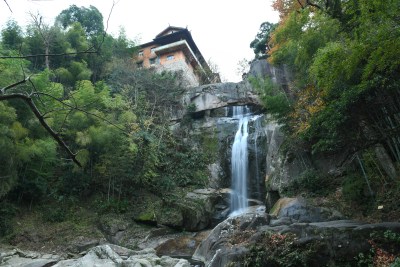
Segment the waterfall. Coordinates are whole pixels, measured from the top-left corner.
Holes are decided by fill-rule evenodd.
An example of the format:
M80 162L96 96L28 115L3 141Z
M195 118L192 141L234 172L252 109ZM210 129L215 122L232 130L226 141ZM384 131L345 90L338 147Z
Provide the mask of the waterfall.
M231 214L235 214L239 213L248 207L247 187L248 165L248 150L247 146L248 128L248 123L249 117L247 116L248 108L244 106L237 106L233 108L233 117L239 119L238 127L232 147L231 166L232 184L231 207Z
M256 182L257 188L256 186L257 199L261 199L261 189L260 191L261 183L260 170L259 163L258 148L258 144L257 142L258 138L262 133L263 128L262 127L261 120L262 116L260 116L255 118L255 131L254 144L255 162L256 166L255 175Z

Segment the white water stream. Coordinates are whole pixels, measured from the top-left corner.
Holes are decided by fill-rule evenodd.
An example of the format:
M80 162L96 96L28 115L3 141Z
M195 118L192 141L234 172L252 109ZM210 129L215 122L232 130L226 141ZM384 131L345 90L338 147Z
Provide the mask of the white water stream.
M232 181L231 210L231 215L239 214L243 211L248 207L248 176L248 141L247 143L248 133L249 109L245 106L234 106L233 109L233 117L239 119L238 127L232 147L231 165Z

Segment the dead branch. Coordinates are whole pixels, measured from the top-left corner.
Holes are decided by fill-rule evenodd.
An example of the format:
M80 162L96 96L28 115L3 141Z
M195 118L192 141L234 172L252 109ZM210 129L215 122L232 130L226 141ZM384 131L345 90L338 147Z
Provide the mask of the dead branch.
M4 1L8 7L11 13L13 13L13 12L8 3L7 0L4 0Z
M0 89L0 101L15 99L19 99L24 101L27 104L41 124L45 129L59 145L59 146L65 150L74 163L81 167L83 165L76 159L76 154L72 152L66 143L64 142L59 133L52 129L45 119L45 115L49 113L49 112L42 114L36 105L32 97L34 96L40 98L40 96L47 96L57 101L67 107L69 111L64 120L63 125L68 116L73 110L77 110L83 112L88 115L93 116L106 122L120 130L127 135L129 135L125 130L112 122L96 114L91 113L85 110L80 108L75 104L75 106L66 103L49 94L37 92L34 85L29 76L26 77L24 73L24 79L21 80L6 86ZM65 53L49 53L48 49L46 49L46 53L42 54L11 56L0 56L0 59L24 59L38 57L48 57L71 56L82 54L98 54L107 34L108 25L111 14L116 3L114 0L107 21L106 31L104 31L102 40L97 47L93 46L90 47L84 51ZM50 36L45 36L43 31L41 17L35 16L31 14L32 18L42 37L47 48L48 48L50 41ZM31 93L13 93L7 94L7 90L14 88L29 81L33 89ZM11 12L12 11L6 0L4 0ZM48 59L46 64L48 67Z
M314 3L310 2L310 0L306 0L307 5L309 5L315 7L319 9L322 9L320 6Z
M26 83L30 78L30 76L29 76L24 79L15 83L14 83L2 88L3 89L0 89L1 94L4 95L8 89L10 89L14 87L16 87L21 84Z
M57 143L66 151L69 156L73 161L76 164L80 167L82 167L82 164L77 160L76 156L77 155L72 152L68 146L61 138L49 125L45 120L43 116L36 106L32 98L31 97L24 94L18 93L12 93L14 94L6 95L0 95L0 101L4 100L15 99L19 99L23 100L27 104L41 124Z
M116 128L122 132L126 135L129 136L129 134L122 128L116 124L107 119L96 114L83 109L74 104L74 106L64 102L53 96L49 94L40 92L35 92L31 95L37 95L37 96L41 95L49 97L57 101L63 105L71 109L71 110L75 110L80 111L88 115L92 116L101 120L111 125ZM1 97L0 99L1 101Z
M44 24L42 20L42 16L38 15L40 14L34 15L33 13L29 12L30 17L31 15L32 20L36 27L42 39L45 46L45 54L47 54L45 57L45 62L46 68L50 69L49 68L50 65L48 53L49 54L50 45L52 37L50 32L49 29L48 25Z
M53 53L45 54L47 53L41 54L30 55L12 56L0 56L0 59L24 59L38 57L43 57L47 56L50 57L67 56L85 54L94 54L99 52L96 50L84 50L86 51L73 52L65 53L51 54Z
M297 0L298 3L301 7L303 10L305 8L303 4L302 5L301 0Z

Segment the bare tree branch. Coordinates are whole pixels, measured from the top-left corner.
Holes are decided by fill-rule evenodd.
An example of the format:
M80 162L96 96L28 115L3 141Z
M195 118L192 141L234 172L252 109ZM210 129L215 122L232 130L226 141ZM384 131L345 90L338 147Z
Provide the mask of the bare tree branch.
M75 110L80 111L86 114L97 118L103 121L108 123L118 129L126 135L129 136L129 132L128 134L125 130L116 124L105 118L98 115L94 113L92 113L79 107L76 104L75 106L71 105L68 104L49 94L40 92L34 92L33 95L41 95L49 97L57 101L63 105L68 107L72 110ZM1 101L1 97L0 99Z
M301 2L301 0L297 0L298 4L300 5L303 10L304 8L304 6Z
M83 167L76 157L76 153L73 153L61 137L61 135L51 128L49 124L45 121L45 116L50 113L56 111L54 110L42 114L34 102L33 96L37 97L41 101L40 97L43 96L49 97L67 107L67 109L58 109L61 110L69 110L64 119L63 124L64 125L67 118L71 113L74 110L80 111L86 114L102 120L122 131L125 135L130 136L124 129L109 120L98 115L87 111L77 106L76 102L73 97L73 94L70 95L75 105L71 105L47 93L37 92L34 84L30 79L31 76L26 76L23 67L24 78L21 80L6 86L0 89L0 101L15 99L23 100L27 104L41 124L52 137L67 153L72 161L80 167ZM94 45L83 51L64 53L49 53L48 48L44 54L26 55L10 56L0 56L0 59L23 59L39 57L48 57L71 56L82 54L98 54L107 34L108 25L113 9L117 2L113 1L113 3L107 21L106 31L104 31L100 44L95 47ZM35 16L31 14L32 18L42 37L47 48L49 47L51 35L45 36L42 25L41 17ZM30 82L33 89L31 93L7 93L7 90L17 87L27 82ZM12 12L7 0L4 1ZM49 66L48 59L46 65Z
M69 111L65 116L61 125L59 129L59 132L63 131L64 125L65 125L67 120L69 116L72 112L74 110L70 109L69 110Z
M0 95L0 101L2 100L17 99L22 99L30 108L40 123L58 144L66 151L69 156L73 161L76 164L80 167L82 167L82 164L77 160L76 156L77 155L72 152L68 146L61 138L50 126L45 120L43 116L36 106L32 98L31 97L24 94L18 93L12 93L14 94L6 95Z
M4 95L8 89L10 89L19 85L27 82L30 78L30 76L29 76L24 79L15 83L14 83L2 88L3 89L0 89L1 94Z
M4 1L8 7L11 13L13 13L13 12L8 3L7 0L4 0Z
M49 26L43 23L42 18L43 17L38 14L34 15L33 13L29 12L30 17L31 15L32 20L36 27L42 39L45 46L45 54L46 54L45 58L45 62L46 68L50 69L49 68L50 64L49 59L49 55L48 57L50 46L51 40L52 38L51 33L49 29Z
M0 59L23 59L30 58L47 56L51 57L66 56L84 54L94 54L99 52L96 49L95 51L91 50L84 50L86 51L74 52L65 53L51 54L53 53L47 54L40 54L30 55L12 56L0 56Z
M315 7L319 9L322 9L320 6L311 2L309 1L311 0L306 0L307 5L309 5Z
M111 8L110 11L110 12L107 19L105 33L107 32L109 24L109 21L111 17L112 12L116 4L118 4L119 1L115 2L114 0Z

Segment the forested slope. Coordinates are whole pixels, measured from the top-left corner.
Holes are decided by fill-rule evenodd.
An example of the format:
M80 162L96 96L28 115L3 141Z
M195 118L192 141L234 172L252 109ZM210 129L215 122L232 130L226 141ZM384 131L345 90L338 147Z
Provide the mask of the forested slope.
M126 37L122 29L118 36L113 36L104 31L103 16L94 6L88 8L72 6L60 13L53 26L46 24L39 15L31 15L31 23L24 30L14 21L10 21L1 30L0 57L0 199L0 236L12 233L13 217L24 207L42 212L44 219L55 221L66 221L80 201L91 199L90 209L99 212L126 212L139 191L152 192L167 199L179 187L204 185L207 154L200 149L194 150L182 142L185 132L172 135L169 128L170 106L180 107L179 97L185 89L182 85L179 73L156 73L151 70L137 69L133 59L135 44Z

